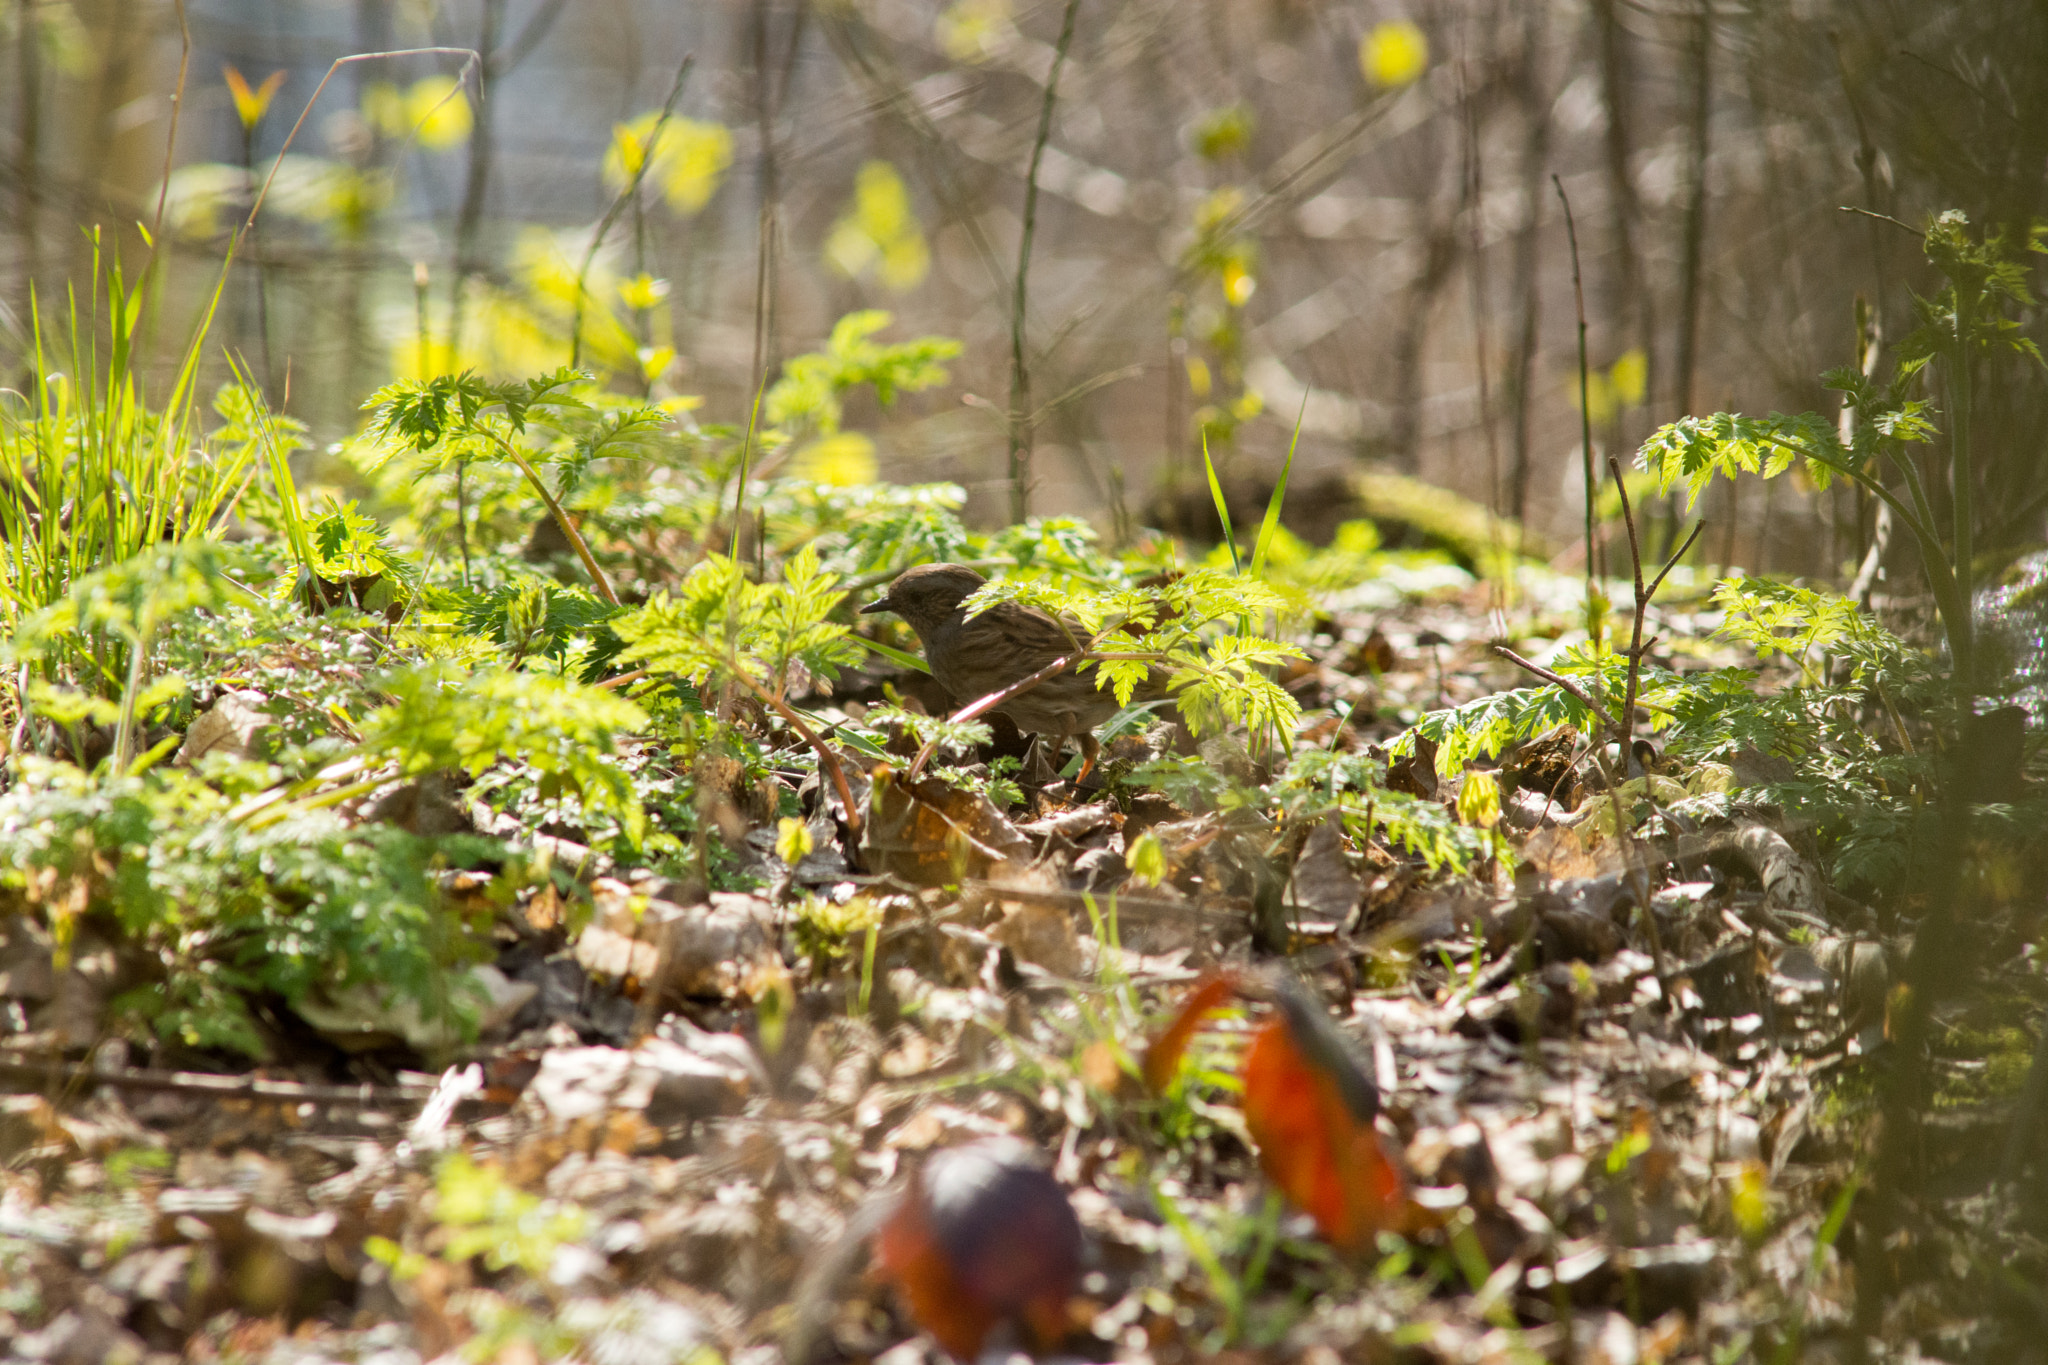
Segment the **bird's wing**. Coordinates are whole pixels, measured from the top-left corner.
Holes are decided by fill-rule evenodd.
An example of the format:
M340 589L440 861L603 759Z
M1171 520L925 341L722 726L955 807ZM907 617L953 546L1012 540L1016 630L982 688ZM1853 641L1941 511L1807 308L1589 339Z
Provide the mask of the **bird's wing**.
M1014 658L1020 666L1018 677L1072 653L1076 645L1087 645L1090 634L1076 622L1069 622L1066 629L1046 613L1005 603L964 623L957 637L957 647L972 651L977 660L990 661L999 658Z

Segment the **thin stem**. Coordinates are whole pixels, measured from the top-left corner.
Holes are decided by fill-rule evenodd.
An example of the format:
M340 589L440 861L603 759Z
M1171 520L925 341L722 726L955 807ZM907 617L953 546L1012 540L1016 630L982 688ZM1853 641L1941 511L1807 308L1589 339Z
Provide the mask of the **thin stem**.
M734 503L732 528L728 552L730 558L737 560L747 486L751 472L752 454L766 382L766 311L770 289L770 273L774 224L772 203L763 207L759 231L755 308L755 384L748 425L743 441Z
M259 254L255 263L254 278L255 308L259 350L263 364L263 394L266 402L273 401L275 394L275 379L268 302L268 268ZM253 169L254 140L257 124L245 122L242 126L242 159L245 187L255 184ZM255 230L252 222L247 228L253 243Z
M1587 605L1590 633L1594 578L1596 574L1595 513L1596 479L1592 447L1587 340L1588 328L1578 246L1572 209L1559 177L1553 173L1551 180L1564 210L1571 258L1577 325L1577 348L1582 436L1582 456L1585 500L1584 527L1586 550Z
M1027 515L1029 466L1031 455L1030 382L1025 343L1029 266L1035 232L1039 173L1057 99L1058 80L1071 44L1080 0L1068 0L1046 85L1038 125L1027 172L1021 236L1010 318L1012 362L1008 460L1013 522L1022 523Z
M596 561L586 542L564 508L546 487L538 472L514 445L494 431L485 433L519 469L547 506L557 525L582 561L600 596L610 605L619 606L620 601Z
M1680 316L1674 393L1681 416L1693 412L1698 351L1698 327L1702 296L1702 265L1707 206L1707 174L1712 134L1712 61L1714 41L1713 0L1699 0L1696 22L1691 120L1689 182L1683 230Z
M1701 519L1669 558L1666 563L1649 585L1647 589L1649 596L1653 598L1664 580L1675 566L1681 561L1704 530L1707 521Z
M1594 699L1573 681L1522 656L1507 646L1496 643L1492 648L1494 653L1544 681L1558 687L1576 700L1598 719L1604 723L1626 748L1627 741L1625 732L1604 705Z
M482 229L494 153L494 84L497 79L495 57L505 10L505 0L483 0L477 48L482 58L477 115L469 142L463 197L457 213L454 237L454 269L450 289L450 355L458 350L463 329L466 281L477 271L477 244Z
M1621 763L1626 773L1633 737L1634 710L1639 682L1643 636L1648 600L1644 590L1639 539L1625 482L1618 461L1610 454L1607 463L1617 486L1631 559L1633 592L1632 631L1623 706L1620 715L1623 727Z
M1487 324L1488 282L1480 209L1483 199L1482 159L1479 152L1475 102L1466 84L1466 67L1462 56L1459 66L1460 102L1463 110L1461 147L1464 160L1465 217L1470 240L1471 264L1468 279L1480 415L1488 468L1489 541L1495 562L1486 575L1493 605L1504 611L1513 579L1512 570L1507 567L1501 457L1492 398Z
M151 263L160 247L162 222L166 206L169 181L173 164L188 75L191 50L191 36L185 0L173 0L181 41L181 52L178 75L171 102L171 114L159 191L150 231Z
M16 148L12 169L18 204L18 223L22 239L23 277L32 284L40 273L39 230L42 85L41 44L35 0L16 0L17 61L16 74L18 85Z
M1634 592L1632 637L1628 655L1628 671L1621 717L1625 730L1622 763L1626 772L1632 742L1635 705L1638 695L1647 609L1658 588L1704 528L1704 520L1696 524L1692 532L1669 559L1646 588L1643 578L1639 538L1626 485L1618 462L1610 455L1608 462L1619 492L1631 556Z
M1515 245L1515 294L1518 310L1512 368L1514 412L1514 448L1508 512L1517 522L1518 541L1525 538L1534 443L1532 429L1532 387L1541 309L1539 240L1541 224L1540 180L1550 143L1549 105L1544 93L1540 67L1549 6L1533 3L1522 7L1521 54L1516 70L1515 84L1525 123L1521 162L1524 214Z
M601 219L581 262L576 278L575 305L573 309L570 368L580 367L588 274L607 235L625 208L637 200L639 189L653 162L663 132L682 93L687 76L694 62L694 53L686 55L680 64L669 94L648 137L642 146L639 160L627 182Z
M759 206L764 229L770 232L770 251L774 248L781 196L781 163L776 129L781 109L786 101L811 6L799 3L789 28L778 77L770 70L771 0L754 0L752 34L758 153ZM769 288L756 322L754 371L758 373L778 363L780 349L775 274L771 260Z
M1959 279L1953 284L1955 332L1950 381L1952 416L1951 420L1953 547L1955 593L1960 609L1949 631L1951 648L1966 710L1976 695L1972 622L1970 617L1973 595L1973 506L1974 476L1971 434L1972 397L1969 348L1975 302L1974 290Z

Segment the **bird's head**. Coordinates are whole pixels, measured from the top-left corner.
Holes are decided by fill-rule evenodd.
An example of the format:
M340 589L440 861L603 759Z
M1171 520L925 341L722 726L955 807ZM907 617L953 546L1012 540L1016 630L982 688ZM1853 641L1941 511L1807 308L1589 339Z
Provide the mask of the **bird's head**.
M955 614L964 600L987 582L981 574L963 565L941 563L915 567L902 574L892 583L884 596L861 608L861 614L893 612L901 617L922 636Z

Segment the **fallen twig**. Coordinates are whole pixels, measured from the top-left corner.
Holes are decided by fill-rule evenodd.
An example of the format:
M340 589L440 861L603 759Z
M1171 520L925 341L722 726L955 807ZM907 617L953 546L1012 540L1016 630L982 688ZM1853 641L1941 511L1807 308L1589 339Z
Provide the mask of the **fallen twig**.
M437 1092L435 1085L326 1085L276 1080L255 1076L239 1076L142 1068L102 1070L88 1064L0 1059L0 1079L85 1088L100 1087L202 1095L218 1099L252 1099L288 1103L343 1104L369 1108L426 1102Z

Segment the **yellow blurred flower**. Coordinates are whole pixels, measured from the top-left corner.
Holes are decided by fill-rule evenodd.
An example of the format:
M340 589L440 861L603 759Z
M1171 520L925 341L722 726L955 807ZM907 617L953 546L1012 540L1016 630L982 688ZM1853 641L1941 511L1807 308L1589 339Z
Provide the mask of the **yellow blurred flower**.
M655 307L668 296L671 290L670 282L665 279L657 279L644 272L632 279L622 282L618 287L619 296L627 306L637 311L645 311Z
M1232 259L1225 264L1222 274L1222 287L1226 299L1234 307L1243 307L1252 296L1257 286L1256 278L1242 260Z
M1457 798L1457 814L1461 823L1475 828L1490 828L1498 822L1501 812L1500 788L1491 772L1475 769L1468 771Z
M1211 111L1198 122L1193 133L1194 150L1206 160L1218 160L1245 152L1250 145L1256 119L1249 106L1241 102Z
M858 432L840 432L818 439L803 449L795 458L795 471L800 477L835 486L853 486L874 482L878 473L874 442Z
M271 210L300 221L332 226L347 236L359 236L368 228L371 218L389 204L392 188L388 172L360 171L342 162L290 153L277 161L268 201Z
M1189 390L1196 398L1206 398L1211 391L1213 384L1211 373L1205 361L1199 357L1191 356L1186 361Z
M934 26L935 36L941 48L951 60L965 64L977 64L990 58L1014 37L1010 0L956 0L937 16Z
M675 360L676 352L672 346L641 347L636 353L643 377L650 384L656 381Z
M1754 1159L1744 1163L1730 1191L1730 1212L1743 1235L1752 1242L1760 1240L1769 1229L1768 1169Z
M793 867L813 850L813 841L808 828L803 821L792 817L785 817L779 820L775 845L777 856L785 863Z
M190 163L172 171L164 188L165 226L175 233L192 239L204 239L222 230L221 210L238 206L247 192L249 174L242 167L220 163Z
M1420 27L1408 20L1394 20L1378 24L1361 40L1359 50L1360 65L1365 76L1373 84L1386 87L1400 87L1412 83L1424 73L1429 63L1428 39Z
M930 252L902 179L891 163L879 160L867 162L857 175L853 199L829 232L824 247L826 262L846 278L860 278L873 271L890 290L903 293L921 283L930 269Z
M391 82L377 81L366 86L363 91L359 111L363 120L380 135L387 137L402 137L408 130L405 117L405 99Z
M467 97L454 76L436 75L416 81L406 94L405 107L406 132L416 129L419 145L430 150L447 150L468 141L475 123Z
M654 159L648 173L675 213L688 216L700 211L717 191L733 158L732 133L720 123L673 116L663 125L656 110L615 126L613 141L603 160L603 176L613 191L624 189L650 154ZM659 138L655 134L656 124L661 124Z
M466 142L474 127L473 115L467 96L454 76L438 75L421 79L403 92L387 82L377 82L364 89L360 111L364 120L386 138L401 140L414 138L427 150L445 150Z
M573 309L578 293L578 263L575 252L553 232L543 227L529 226L521 230L515 240L511 254L512 273L531 295ZM593 294L601 296L610 276L599 256L583 285Z
M1194 226L1199 233L1207 234L1236 212L1244 203L1244 191L1236 186L1224 186L1211 193L1197 208L1194 218Z
M1616 410L1612 389L1605 373L1601 371L1591 371L1586 375L1583 395L1585 412L1594 426L1601 426L1612 420ZM1575 408L1580 406L1582 395L1579 379L1575 374L1569 382L1570 399Z
M1612 421L1622 409L1639 406L1644 402L1647 391L1647 356L1639 347L1623 353L1608 369L1591 371L1586 377L1585 398L1587 413L1594 425L1603 425ZM1570 397L1574 407L1579 406L1580 386L1575 374L1569 382Z
M1644 351L1637 347L1626 352L1615 361L1608 371L1608 379L1616 404L1625 407L1639 406L1645 399L1648 361Z

